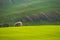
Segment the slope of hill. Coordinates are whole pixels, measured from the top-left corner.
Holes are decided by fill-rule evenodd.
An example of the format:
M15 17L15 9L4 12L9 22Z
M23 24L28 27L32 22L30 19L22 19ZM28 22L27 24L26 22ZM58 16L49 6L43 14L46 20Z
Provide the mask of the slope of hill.
M43 13L53 11L60 10L60 0L10 0L12 3L7 2L10 4L4 4L4 6L0 7L0 24L7 23L12 24L24 17L28 15L28 16L34 14L39 14L41 12L45 12ZM1 4L0 3L0 5L1 5ZM27 22L28 22L28 21L27 20ZM25 24L25 23L24 22L24 24Z

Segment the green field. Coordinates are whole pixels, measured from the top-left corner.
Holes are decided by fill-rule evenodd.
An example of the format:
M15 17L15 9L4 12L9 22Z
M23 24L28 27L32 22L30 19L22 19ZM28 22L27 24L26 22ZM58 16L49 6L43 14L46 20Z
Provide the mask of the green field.
M24 18L25 16L28 16L33 14L39 14L40 12L44 12L45 13L45 12L56 11L56 10L60 10L60 0L16 0L15 3L7 3L7 4L5 4L2 7L0 7L0 24L8 23L8 24L13 25L16 21L20 20L21 18ZM31 22L31 24L30 24L30 22L27 21L27 23L31 25L32 24L32 25L38 25ZM23 21L24 25L26 25ZM22 19L25 20L25 19ZM7 0L6 0L7 1ZM35 22L36 23L36 22ZM38 23L39 23L39 22Z
M29 26L17 27L12 27L4 28L0 28L0 40L60 40L60 26L56 25L42 25L44 26L40 25L42 26Z

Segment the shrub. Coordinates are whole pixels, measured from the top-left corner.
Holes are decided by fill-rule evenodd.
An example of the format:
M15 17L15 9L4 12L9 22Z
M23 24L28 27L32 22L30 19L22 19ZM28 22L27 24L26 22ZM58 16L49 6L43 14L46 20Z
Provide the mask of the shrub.
M4 24L1 26L5 27L9 27L9 24Z

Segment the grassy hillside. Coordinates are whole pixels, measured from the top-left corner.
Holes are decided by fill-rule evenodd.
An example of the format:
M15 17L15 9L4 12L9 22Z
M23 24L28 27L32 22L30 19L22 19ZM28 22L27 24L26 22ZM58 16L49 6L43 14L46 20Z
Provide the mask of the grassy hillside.
M4 28L0 28L0 40L60 40L60 26L55 26L57 25L53 26L55 25L47 25L49 26L43 25L45 26L31 26L27 27L29 26L19 27L14 27Z
M3 24L3 23L9 23L9 24L12 24L21 19L22 18L28 15L28 16L33 14L39 14L40 12L44 12L45 13L45 12L56 11L56 10L60 10L60 0L15 0L15 1L13 1L12 3L9 3L9 4L4 4L4 6L0 7L0 24ZM24 23L25 26L26 24ZM13 3L14 2L14 3Z

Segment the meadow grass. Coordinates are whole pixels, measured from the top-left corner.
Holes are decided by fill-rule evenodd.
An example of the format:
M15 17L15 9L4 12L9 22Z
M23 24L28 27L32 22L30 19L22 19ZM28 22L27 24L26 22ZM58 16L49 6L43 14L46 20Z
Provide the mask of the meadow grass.
M4 28L0 28L0 40L60 40L60 24L59 26L57 25L41 25L39 26L28 26L16 27L10 27L6 28L8 27Z

